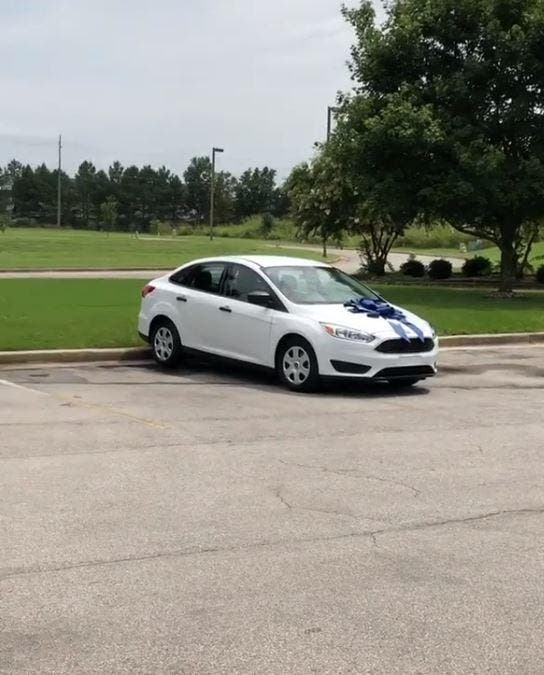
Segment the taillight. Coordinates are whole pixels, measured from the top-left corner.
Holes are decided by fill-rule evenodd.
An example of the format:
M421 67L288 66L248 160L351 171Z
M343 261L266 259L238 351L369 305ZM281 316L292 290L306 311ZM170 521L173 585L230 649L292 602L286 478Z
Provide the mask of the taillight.
M142 289L141 294L142 298L145 298L155 290L155 287L151 285L147 285Z

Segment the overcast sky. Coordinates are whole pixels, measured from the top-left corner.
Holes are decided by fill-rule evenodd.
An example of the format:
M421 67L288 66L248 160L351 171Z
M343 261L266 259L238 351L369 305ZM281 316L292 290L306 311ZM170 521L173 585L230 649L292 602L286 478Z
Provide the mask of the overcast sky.
M271 165L284 177L293 165L310 157L313 143L325 135L327 105L333 104L337 90L350 88L346 64L353 35L340 14L340 0L99 0L0 0L0 63L0 165L14 157L29 163L56 163L56 136L63 134L65 167L71 171L86 157L105 168L115 158L125 163L165 165L181 173L193 155L208 154L212 143L226 148L220 166L237 174L248 166Z

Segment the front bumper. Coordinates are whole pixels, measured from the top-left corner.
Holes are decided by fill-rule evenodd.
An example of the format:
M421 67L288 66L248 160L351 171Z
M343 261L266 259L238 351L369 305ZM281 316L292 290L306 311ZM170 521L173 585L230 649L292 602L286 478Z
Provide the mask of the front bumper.
M330 337L324 340L317 354L320 374L325 377L380 379L389 380L393 379L412 378L424 379L436 375L439 350L437 340L432 350L420 353L385 353L375 350L382 342L373 343L369 345L354 342L344 341Z

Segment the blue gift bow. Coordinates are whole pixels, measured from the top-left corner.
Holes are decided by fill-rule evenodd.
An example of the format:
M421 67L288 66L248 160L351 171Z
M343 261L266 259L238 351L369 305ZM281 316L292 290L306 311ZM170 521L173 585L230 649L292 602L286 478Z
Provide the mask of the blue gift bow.
M343 305L353 313L364 313L370 318L383 318L387 320L393 329L401 339L407 342L412 342L404 327L406 326L412 330L420 341L425 342L425 337L423 332L419 327L408 321L406 315L385 301L361 298L351 300Z

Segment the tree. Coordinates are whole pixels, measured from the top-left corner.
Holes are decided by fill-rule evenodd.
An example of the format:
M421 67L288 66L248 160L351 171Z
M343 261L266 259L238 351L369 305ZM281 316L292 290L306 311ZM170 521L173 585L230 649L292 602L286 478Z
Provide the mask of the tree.
M114 230L117 223L118 215L118 203L114 196L109 196L100 206L99 218L100 224L105 231L109 234L110 231Z
M119 220L121 228L125 231L135 231L141 229L142 225L141 220L141 214L139 210L139 189L140 185L139 180L139 171L138 167L131 165L125 169L120 177L120 181L117 190L119 205Z
M276 198L276 188L275 183L276 171L265 166L263 169L256 168L247 170L241 175L236 188L236 213L239 218L245 218L257 214L261 214L267 212L273 212Z
M236 216L236 212L235 195L238 183L237 179L231 173L222 171L216 174L214 191L215 213L215 218L218 223L228 223L233 221Z
M197 223L207 222L209 218L210 190L210 184L212 167L209 157L193 157L184 174L187 192L187 205L189 209L194 215Z
M373 98L360 96L344 102L336 130L327 146L327 152L334 158L339 171L350 185L356 202L352 232L361 236L360 250L364 267L376 275L384 275L389 254L398 237L415 221L422 206L423 198L414 199L414 191L423 194L427 186L427 179L425 159L432 150L439 132L426 110L415 109L401 97L391 98L386 106ZM383 171L376 171L376 166L383 166Z
M526 236L527 225L541 220L544 211L544 10L541 0L392 0L386 22L377 28L371 1L364 0L358 8L342 10L357 33L352 52L351 70L356 94L343 104L344 136L356 119L365 118L367 127L404 108L410 113L396 133L382 136L382 153L374 155L372 167L376 182L394 181L400 166L404 182L401 192L412 194L413 207L428 217L441 217L463 232L495 242L501 250L501 291L510 291ZM427 139L423 148L418 145L420 135ZM414 179L404 169L411 164Z
M84 161L79 166L75 176L75 185L77 196L77 201L76 212L78 225L84 228L90 228L95 219L98 214L95 212L96 198L96 168L90 161Z
M356 207L356 196L340 170L336 161L323 150L310 164L302 164L294 169L288 181L289 196L291 204L291 214L303 237L318 236L325 242L330 238L335 237L352 226Z
M173 222L179 222L187 210L187 190L185 185L177 175L171 174L168 179L168 183L167 206L169 211L168 216Z

